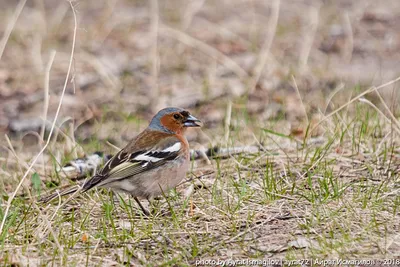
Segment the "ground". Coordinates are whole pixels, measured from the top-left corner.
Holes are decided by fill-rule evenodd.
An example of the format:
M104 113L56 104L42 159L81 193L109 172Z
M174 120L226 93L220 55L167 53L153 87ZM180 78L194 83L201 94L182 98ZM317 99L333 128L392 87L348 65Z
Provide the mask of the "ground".
M360 266L400 266L400 185L399 110L400 14L400 2L396 0L379 1L255 0L206 1L202 0L138 1L8 1L0 0L0 133L5 137L0 139L0 234L0 263L5 266L81 265L98 266L168 266L221 265L224 260L263 260L276 265L322 265L318 260L372 260L353 264ZM186 179L173 191L152 201L149 207L154 215L143 217L133 200L124 195L118 196L104 190L94 190L68 200L64 199L47 204L38 203L37 199L58 187L74 185L77 177L63 173L60 168L73 159L99 151L112 155L143 129L156 111L165 106L178 106L188 109L205 123L203 128L187 132L191 147L197 150L219 147L220 151L205 159L194 160Z

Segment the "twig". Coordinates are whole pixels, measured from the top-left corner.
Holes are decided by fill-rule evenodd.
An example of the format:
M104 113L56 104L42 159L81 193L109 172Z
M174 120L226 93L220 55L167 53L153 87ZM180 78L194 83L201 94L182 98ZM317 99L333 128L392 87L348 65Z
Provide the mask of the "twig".
M389 115L390 119L394 124L397 127L395 127L398 133L400 133L400 123L394 115L393 113L387 105L386 103L379 92L376 89L375 92L380 100L383 106Z
M158 45L159 20L159 11L158 0L151 0L151 31L153 43L151 51L152 59L151 73L152 75L152 83L150 91L151 108L154 113L158 107L158 96L159 92L158 77L159 64Z
M21 13L25 5L26 1L27 0L20 0L16 8L12 18L5 31L2 39L0 42L0 61L2 57L2 56L9 38L17 20Z
M225 131L225 135L224 137L225 145L228 146L228 143L230 131L231 118L232 108L232 102L230 101L228 101L227 110L226 110L225 127L224 125Z
M42 140L44 140L44 136L46 125L48 108L49 104L49 87L50 71L56 54L56 50L52 50L50 54L50 58L46 66L45 72L44 87L44 94L43 113L43 122L40 134Z
M267 36L262 48L260 54L257 58L259 59L253 71L254 76L250 83L249 92L253 92L255 89L258 83L267 61L270 49L275 35L279 16L280 4L280 0L274 0L272 4L272 13L268 23L269 24Z
M207 55L219 61L220 62L242 79L247 78L248 76L247 72L242 68L233 60L216 49L201 41L196 39L181 31L172 28L165 25L162 25L160 28L159 34L169 36L167 37L172 37L187 45L198 49Z
M323 115L325 115L327 110L333 99L336 94L338 93L344 88L344 84L342 83L340 83L328 96L326 101L326 105L324 111L323 110Z
M9 146L9 148L15 158L17 162L17 165L20 171L22 172L22 169L20 165L23 164L26 169L27 167L27 166L26 162L22 161L18 156L15 151L9 138L8 135L5 135L6 140Z
M304 33L304 38L302 38L301 46L301 50L299 60L299 65L300 73L303 73L307 66L308 60L312 46L315 35L317 29L319 18L319 6L310 6L308 17L309 17L310 21L309 27L303 31Z
M82 52L81 54L80 52L80 59L86 60L95 70L99 75L104 83L109 86L113 88L122 88L121 83L116 75L110 71L109 70L101 61L98 57L92 55L86 52Z
M383 118L387 120L388 123L391 123L391 119L388 118L378 107L368 100L364 98L360 98L359 101L363 103L365 103L369 105L377 111Z
M275 216L271 216L268 218L264 220L259 224L257 224L254 226L250 228L246 229L246 231L241 232L235 236L233 237L220 242L220 243L212 248L212 251L214 251L218 249L220 247L225 244L230 243L234 241L238 238L248 233L252 232L256 229L262 227L268 223L275 220L280 216L277 215Z
M296 92L299 99L301 103L303 109L304 115L306 119L306 125L309 125L309 120L305 105L304 104L303 100L300 93L294 76L292 74L292 78Z
M201 0L197 1L190 1L188 4L186 9L185 10L182 21L182 30L186 30L190 25L191 24L194 17L199 10L203 7L205 0Z
M310 131L311 132L312 132L323 122L337 113L362 97L376 90L377 91L383 88L393 84L399 81L400 81L400 76L398 77L377 87L374 86L370 88L362 93L353 98L349 101L338 108L327 115L313 127Z
M347 40L345 48L343 54L344 59L349 63L351 62L354 46L354 41L353 32L352 28L351 23L348 12L346 11L343 16L345 32L347 36Z

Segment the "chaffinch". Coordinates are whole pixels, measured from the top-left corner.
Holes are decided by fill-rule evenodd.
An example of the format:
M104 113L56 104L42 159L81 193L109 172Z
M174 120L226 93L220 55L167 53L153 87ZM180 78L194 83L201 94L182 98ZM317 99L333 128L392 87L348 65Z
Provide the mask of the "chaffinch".
M163 192L175 187L185 176L190 164L189 149L189 145L184 133L188 127L201 127L201 122L187 111L180 108L170 107L161 110L153 117L148 127L127 144L126 146L111 158L97 174L85 181L81 187L75 187L59 192L54 193L41 199L42 202L48 202L58 197L74 193L80 189L83 193L94 187L110 188L118 192L122 192L130 194L135 200L146 215L148 215L147 211L141 204L138 197L147 198L159 195Z

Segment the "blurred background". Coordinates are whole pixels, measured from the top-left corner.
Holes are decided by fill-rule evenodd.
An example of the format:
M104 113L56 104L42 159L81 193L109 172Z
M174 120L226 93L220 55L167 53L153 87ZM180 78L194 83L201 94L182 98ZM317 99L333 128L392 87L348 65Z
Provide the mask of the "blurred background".
M210 1L203 0L137 1L119 0L101 1L58 1L42 0L20 1L0 0L0 21L1 51L0 68L0 132L21 143L24 148L37 144L46 132L41 129L45 118L47 131L54 119L67 73L74 36L74 10L77 19L75 47L72 68L57 125L82 143L95 139L106 140L121 146L138 132L157 110L166 106L177 106L189 109L206 124L202 133L190 133L191 140L206 141L211 135L216 142L223 138L224 122L228 113L232 118L231 129L274 128L285 134L303 134L305 127L357 93L372 85L379 85L400 75L400 0L377 1L359 0L324 1L312 0L232 0ZM391 86L382 92L386 100L396 103L398 97ZM49 104L46 108L46 84L48 84Z
M400 78L400 0L118 0L0 0L0 264L7 266L77 265L138 266L193 266L196 259L267 259L369 259L379 257L395 260L400 250L400 211L399 88L396 82L360 97L368 89ZM61 204L37 205L35 199L54 189L75 184L75 180L86 177L102 160L95 154L85 163L79 159L98 151L113 154L146 127L154 113L168 105L185 108L204 122L204 127L187 131L191 148L203 152L218 145L213 160L193 160L188 177L167 198L154 201L155 217L142 218L128 197L115 202L112 196L97 191ZM55 129L49 139L52 123L56 119Z

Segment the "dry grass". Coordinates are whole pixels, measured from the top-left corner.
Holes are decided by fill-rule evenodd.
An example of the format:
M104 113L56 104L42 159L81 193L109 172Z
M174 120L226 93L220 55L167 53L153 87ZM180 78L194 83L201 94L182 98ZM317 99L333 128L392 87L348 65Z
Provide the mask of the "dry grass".
M293 1L170 1L155 1L66 2L0 3L5 8L0 12L2 41L0 59L0 130L8 134L0 149L0 187L3 192L0 202L0 263L6 266L75 265L193 266L206 264L200 260L280 259L284 261L306 259L400 259L400 171L398 85L397 23L400 17L397 1L387 1L385 5L367 1L340 1L333 3ZM259 152L215 157L207 164L200 160L194 161L188 179L167 195L150 203L154 215L148 218L142 216L132 199L97 190L44 206L36 203L37 197L53 187L74 184L58 169L69 160L101 149L113 153L143 128L154 111L167 105L182 106L190 109L205 122L204 130L188 133L192 146L219 145L224 148L257 145Z

